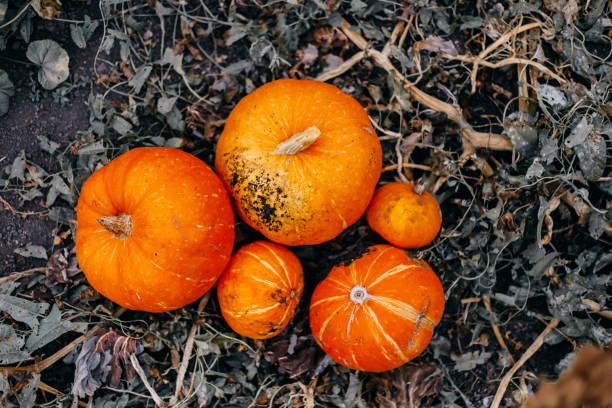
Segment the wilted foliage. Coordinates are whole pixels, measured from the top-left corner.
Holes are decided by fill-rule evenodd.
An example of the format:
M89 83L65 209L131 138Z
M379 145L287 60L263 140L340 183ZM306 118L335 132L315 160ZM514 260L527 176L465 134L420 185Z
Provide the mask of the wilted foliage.
M611 340L612 182L610 155L612 139L610 4L605 0L521 1L512 2L430 0L386 1L184 1L180 0L73 2L0 0L0 52L22 63L17 70L0 54L0 135L6 119L18 109L16 91L35 103L46 100L70 110L68 103L88 104L88 125L70 135L33 134L35 149L0 158L0 210L23 218L38 217L53 221L52 248L25 242L12 250L11 268L0 281L0 405L33 402L68 406L82 397L96 407L153 405L152 389L164 403L199 406L418 407L490 406L502 379L554 318L559 324L514 375L498 406L519 405L540 386L539 377L554 379L564 372L578 347L589 343L609 348ZM383 182L399 179L416 183L436 195L443 212L443 231L433 244L411 255L425 258L439 275L445 288L446 312L427 351L414 362L386 374L355 373L332 362L316 345L309 331L307 302L315 284L336 264L359 248L381 241L362 219L330 243L293 249L304 265L308 288L295 320L278 338L256 343L234 336L222 320L214 296L201 314L193 307L158 315L126 311L99 296L87 284L74 258L75 206L85 178L119 154L139 145L184 148L212 165L215 143L231 110L239 100L260 85L281 77L324 79L356 98L367 110L383 146ZM596 403L605 393L606 361L581 354L556 386L543 386L533 405L552 395ZM176 384L190 330L195 324L194 349L182 384ZM76 74L75 52L91 49L91 78ZM237 247L258 237L242 223L236 224ZM136 355L144 373L136 373L130 357ZM86 101L76 99L79 90L90 94Z

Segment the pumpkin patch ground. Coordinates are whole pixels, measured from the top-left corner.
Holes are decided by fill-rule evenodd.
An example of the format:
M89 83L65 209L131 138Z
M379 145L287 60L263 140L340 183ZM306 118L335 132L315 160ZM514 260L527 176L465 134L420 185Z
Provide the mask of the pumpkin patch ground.
M611 104L611 5L604 1L493 2L429 0L414 2L344 1L104 1L78 2L0 0L0 406L341 407L565 407L607 404L610 373L604 354L590 373L582 368L599 351L580 352L587 344L606 349L612 341ZM233 212L233 260L221 281L196 300L207 289L188 282L214 264L203 253L174 255L171 206L180 207L179 222L220 224L220 203L192 201L203 191L181 187L204 181L204 169L198 178L168 161L170 177L154 177L153 186L179 191L166 206L147 215L172 229L158 228L131 253L118 250L126 261L113 269L114 254L89 231L88 256L99 270L116 273L87 281L88 261L81 261L76 207L80 197L92 196L84 182L111 160L141 147L179 149L215 171ZM96 193L110 195L112 204L143 194L157 165L151 160L131 179L118 171ZM378 221L365 214L375 190L391 183L414 187L410 203L375 198ZM192 304L166 311L134 305L142 285L151 304L159 304L168 293ZM588 384L581 393L555 392L554 405L543 405L555 386L540 386L563 375L563 384ZM192 237L215 253L220 244L194 232ZM165 257L159 272L145 268L156 255ZM414 214L429 214L425 227L414 227ZM262 92L276 84L294 84L273 95ZM164 273L190 277L180 286ZM113 302L100 294L133 294ZM126 217L122 211L102 216ZM526 403L541 387L545 392ZM263 324L250 311L261 312Z

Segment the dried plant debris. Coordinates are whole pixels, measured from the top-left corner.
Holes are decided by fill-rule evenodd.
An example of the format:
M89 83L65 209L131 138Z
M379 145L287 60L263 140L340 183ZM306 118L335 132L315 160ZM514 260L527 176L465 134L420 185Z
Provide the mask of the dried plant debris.
M577 408L585 406L590 407L606 407L612 404L612 351L607 351L594 347L587 346L578 350L571 365L561 376L557 382L551 383L545 383L540 386L537 393L528 399L526 404L526 408Z
M61 406L91 403L93 407L152 406L154 392L166 404L176 394L176 380L194 318L198 325L182 388L175 398L179 406L431 407L490 406L501 378L534 342L545 321L561 321L536 352L514 375L500 406L516 406L540 384L538 378L558 378L579 345L590 343L609 348L612 341L611 251L612 225L612 126L611 11L609 2L575 0L528 2L421 0L398 2L365 1L215 1L141 0L89 2L38 1L0 0L0 143L19 133L24 142L0 153L0 216L24 229L24 239L2 227L0 249L7 266L0 277L0 365L0 405L43 404ZM193 307L155 315L121 309L95 292L79 269L74 247L78 193L87 177L121 153L139 146L166 146L190 151L212 166L216 141L233 106L256 88L276 78L323 79L356 98L367 111L383 146L382 184L400 179L418 184L436 195L443 213L443 230L431 246L413 252L430 263L445 287L446 311L429 348L415 361L390 373L354 373L335 363L313 342L308 323L308 296L333 265L358 256L361 249L382 241L362 219L331 242L316 246L295 248L307 276L304 300L293 323L276 338L261 342L238 337L224 323L214 298L197 318ZM45 127L55 118L77 109L87 109L79 132ZM561 381L578 397L576 385L592 378L571 368ZM238 223L237 246L259 238L248 226ZM30 368L50 358L54 364L38 373ZM136 354L144 376L136 374L130 360ZM44 225L42 230L28 230L30 224ZM599 371L603 355L591 366ZM554 388L555 396L565 396L565 390Z
M95 336L87 340L81 345L73 350L63 361L69 364L75 364L75 370L72 394L81 398L92 395L102 384L109 384L116 387L122 377L129 381L134 377L135 373L130 359L130 355L138 355L144 351L142 343L136 339L123 336L112 330L100 330Z
M372 381L373 385L376 386L376 401L379 407L384 408L398 408L402 407L415 408L422 406L427 406L427 404L422 404L422 400L428 397L435 395L441 391L443 379L443 373L439 370L435 364L422 363L418 364L410 363L397 369L379 376Z

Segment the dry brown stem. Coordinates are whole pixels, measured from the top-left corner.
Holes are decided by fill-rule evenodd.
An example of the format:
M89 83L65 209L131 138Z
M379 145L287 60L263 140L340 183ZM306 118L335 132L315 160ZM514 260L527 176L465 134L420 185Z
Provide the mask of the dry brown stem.
M386 55L381 52L368 47L368 42L359 34L351 30L349 22L343 21L342 30L347 37L378 65L404 84L404 88L410 93L411 98L433 110L446 114L449 119L457 124L461 130L462 136L472 147L487 148L494 150L512 150L513 146L505 135L479 132L475 131L463 117L459 109L452 105L444 102L422 91L415 86L395 68Z
M0 203L4 205L5 210L7 210L12 213L16 215L20 215L23 219L24 218L31 215L41 215L45 213L46 212L25 212L17 210L1 196L0 197Z
M159 407L166 407L166 405L161 399L154 389L149 383L143 370L137 358L134 354L130 354L130 361L132 365L144 384L155 403Z
M552 319L545 328L520 358L504 376L501 381L490 408L498 408L509 384L513 376L518 370L532 355L536 353L542 345L546 336L560 323L560 319Z
M519 64L532 66L550 76L561 83L566 83L566 80L553 72L541 63L527 59L515 57L509 57L494 63L486 61L479 61L478 63L483 66L494 69L509 65ZM454 56L446 54L440 54L441 57L448 59L471 63L476 63L477 57L475 57L464 55L460 55Z
M18 279L25 276L31 275L32 273L39 272L43 272L47 270L47 267L38 267L19 272L17 272L4 277L0 277L0 284L2 284L6 282Z
M513 365L515 363L514 359L503 338L499 329L499 328L495 322L491 321L492 328L495 336L501 347L507 351L509 356L510 361ZM491 302L489 295L484 295L483 300L485 307L490 313L492 313Z
M347 71L364 58L366 55L364 51L360 51L344 62L339 66L335 69L321 73L320 75L316 77L316 80L324 82L340 75Z
M524 25L515 27L515 28L505 33L501 36L493 43L480 53L473 61L473 66L471 76L471 81L472 85L471 94L475 93L476 89L476 81L478 69L478 65L481 64L483 65L484 60L491 52L499 47L510 39L514 37L520 33L542 26L542 22L535 22Z
M174 405L178 402L178 398L183 388L183 382L191 356L193 348L195 335L199 324L196 319L193 324L186 343L182 361L178 371L176 383L175 393L170 402L170 405ZM211 292L208 292L201 300L198 306L197 313L200 314L210 299Z
M52 394L57 396L64 395L63 393L55 388L50 386L44 382L40 381L39 384L39 388L41 391L48 392ZM78 401L78 406L81 407L85 408L89 405L82 401Z

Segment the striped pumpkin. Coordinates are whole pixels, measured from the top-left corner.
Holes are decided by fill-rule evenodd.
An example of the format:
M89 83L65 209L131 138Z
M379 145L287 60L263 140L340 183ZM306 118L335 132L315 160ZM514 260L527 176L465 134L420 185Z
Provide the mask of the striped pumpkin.
M233 330L239 334L254 339L266 339L279 334L287 325L294 315L303 291L303 271L299 260L291 251L277 244L258 240L241 248L233 257L218 283L217 293L222 315Z
M419 355L427 346L432 336L434 327L440 322L444 308L444 295L440 280L425 261L409 258L403 250L387 245L373 245L362 256L351 263L334 267L326 278L316 288L311 299L310 312L310 323L314 338L330 357L340 364L353 369L374 372L378 372L397 368Z

